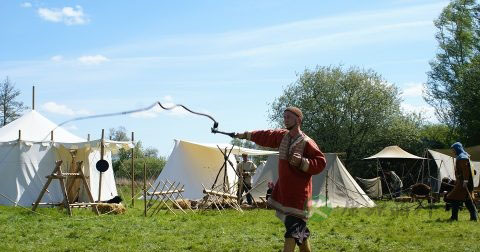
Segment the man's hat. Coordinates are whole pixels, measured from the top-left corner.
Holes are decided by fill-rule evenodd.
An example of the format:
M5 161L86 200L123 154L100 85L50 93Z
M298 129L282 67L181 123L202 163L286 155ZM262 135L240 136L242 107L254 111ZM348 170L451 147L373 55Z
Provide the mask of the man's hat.
M303 114L301 110L299 108L291 106L292 107L288 107L284 110L285 111L283 112L288 111L294 114L299 117L302 122L303 120Z

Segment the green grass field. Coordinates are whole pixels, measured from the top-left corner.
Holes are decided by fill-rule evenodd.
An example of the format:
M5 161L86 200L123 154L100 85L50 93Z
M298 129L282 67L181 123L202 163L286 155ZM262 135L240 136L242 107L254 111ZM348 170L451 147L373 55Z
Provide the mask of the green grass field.
M248 210L243 213L232 210L220 212L213 210L195 213L173 215L164 211L152 217L143 218L143 201L137 201L135 208L129 207L124 215L108 215L96 216L88 209L74 209L74 217L68 217L65 210L53 208L41 208L36 213L20 208L0 206L0 251L190 251L280 251L283 245L283 225L274 215L273 210L259 209ZM440 204L431 209L414 209L416 205L409 203L378 202L377 208L349 210L335 208L326 219L313 218L308 224L312 234L311 241L314 251L471 251L480 251L480 224L468 221L468 210L460 211L460 221L454 223L446 222L450 212L445 212Z

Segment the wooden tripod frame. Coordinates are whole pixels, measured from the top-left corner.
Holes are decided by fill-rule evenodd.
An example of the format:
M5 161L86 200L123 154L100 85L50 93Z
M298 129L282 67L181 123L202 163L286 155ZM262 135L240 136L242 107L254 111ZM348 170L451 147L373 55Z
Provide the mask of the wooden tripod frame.
M78 172L74 173L63 173L61 169L62 160L58 160L60 161L56 161L55 167L53 171L50 175L46 176L48 179L41 191L40 194L34 204L33 203L32 211L35 211L38 205L62 205L66 208L69 215L72 216L72 212L71 208L81 206L92 206L96 214L99 215L99 213L95 203L91 192L85 176L82 170L83 161L77 162ZM67 190L65 183L66 178L71 176L74 180L81 179L87 192L88 198L90 202L84 203L74 203L69 201ZM40 202L48 188L53 179L57 179L59 180L62 192L64 198L62 202L58 203L40 203Z

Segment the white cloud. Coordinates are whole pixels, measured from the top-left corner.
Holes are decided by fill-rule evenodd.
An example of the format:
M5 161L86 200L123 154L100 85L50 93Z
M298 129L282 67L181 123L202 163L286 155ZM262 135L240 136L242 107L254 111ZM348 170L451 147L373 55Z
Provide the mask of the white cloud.
M32 5L30 2L25 2L21 4L21 7L25 8L29 8L33 6Z
M403 89L402 94L403 92L402 97L422 97L423 87L423 83L408 83L404 85L407 87Z
M132 114L131 116L135 118L154 118L158 117L159 114L163 112L163 111L159 106L155 106L149 110L136 113Z
M97 65L102 63L105 62L109 61L109 59L102 55L94 55L92 56L83 56L78 58L78 62L79 60L82 64L89 65Z
M51 60L57 62L62 61L63 60L63 56L61 55L56 55L52 57L51 56Z
M247 30L240 30L221 33L202 34L175 36L155 40L139 41L129 44L115 46L107 49L113 54L122 54L126 56L134 55L141 58L143 54L148 56L144 58L149 60L151 55L162 55L163 60L177 61L182 60L188 61L193 57L209 60L270 55L274 56L296 54L300 52L312 53L312 51L329 51L336 48L345 48L356 47L366 44L381 44L389 41L396 42L401 41L405 43L434 36L430 32L434 26L432 21L446 4L442 3L426 4L418 6L362 12L357 12L313 19L303 20L282 24ZM202 49L193 51L177 49L188 47Z
M67 125L69 126L64 127L66 126L62 126L68 130L73 131L78 130L78 127L75 125Z
M418 113L422 115L426 120L433 122L437 121L436 117L435 116L435 112L434 108L426 104L416 105L411 104L403 102L401 106L403 110L404 111L408 113Z
M42 109L48 112L55 114L71 116L82 116L92 114L88 111L83 109L79 110L76 111L66 106L67 105L58 104L54 102L46 102L46 103L42 105Z
M62 22L67 25L78 25L85 24L89 21L85 14L84 15L83 8L78 5L74 7L63 7L62 9L52 8L51 9L47 8L39 8L37 12L39 16L45 20L52 22Z

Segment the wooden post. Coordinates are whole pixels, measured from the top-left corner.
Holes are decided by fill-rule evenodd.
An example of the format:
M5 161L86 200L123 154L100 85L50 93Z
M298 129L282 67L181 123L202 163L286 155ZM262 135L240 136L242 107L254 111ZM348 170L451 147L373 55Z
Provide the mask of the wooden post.
M135 145L134 148L131 149L131 186L132 204L133 208L135 204L135 201L134 196L135 198L134 189L135 178L134 169L134 159ZM134 132L131 132L131 137L132 143L134 146Z
M146 184L146 163L144 163L144 182L143 186L144 196L143 194L144 198L144 215L146 218L147 214L147 201L146 197L147 193Z
M87 137L87 141L90 141L90 134L88 134Z
M32 110L35 110L35 86L32 86Z
M104 160L104 133L105 133L104 129L102 129L101 140L101 160ZM100 202L101 198L102 180L102 178L103 172L100 172L99 182L98 197L98 202Z
M329 180L328 173L329 172L327 169L326 173L325 186L325 196L326 194L325 201L325 207L328 207L328 178Z

